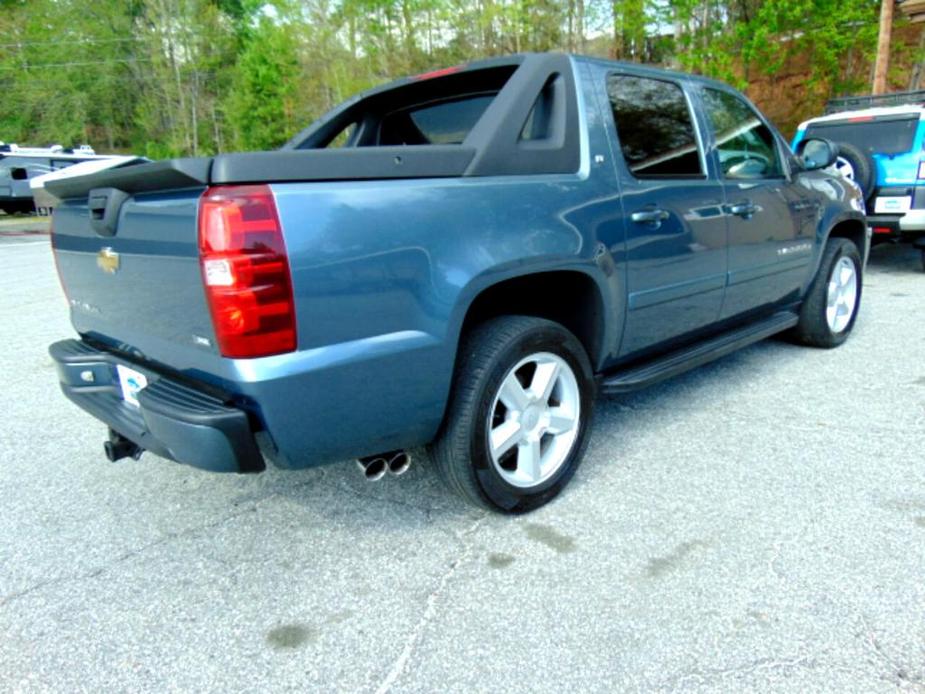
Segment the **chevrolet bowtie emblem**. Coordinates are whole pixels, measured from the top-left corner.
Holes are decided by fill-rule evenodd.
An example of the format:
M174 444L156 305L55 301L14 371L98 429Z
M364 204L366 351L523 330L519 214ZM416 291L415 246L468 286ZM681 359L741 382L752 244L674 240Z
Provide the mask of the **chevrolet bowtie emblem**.
M104 247L97 253L97 264L100 269L109 274L113 274L119 269L120 263L120 257L118 253L113 251L111 247Z

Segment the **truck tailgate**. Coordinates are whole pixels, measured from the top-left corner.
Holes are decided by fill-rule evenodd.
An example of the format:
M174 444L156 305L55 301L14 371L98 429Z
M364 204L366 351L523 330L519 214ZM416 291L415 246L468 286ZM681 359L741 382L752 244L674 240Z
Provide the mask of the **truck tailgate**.
M122 348L141 352L146 358L167 363L185 362L178 353L190 350L216 353L211 319L202 283L198 252L197 219L201 189L134 194L122 204L114 235L100 235L92 226L87 200L70 199L55 209L52 240L58 269L70 306L72 321L78 332Z

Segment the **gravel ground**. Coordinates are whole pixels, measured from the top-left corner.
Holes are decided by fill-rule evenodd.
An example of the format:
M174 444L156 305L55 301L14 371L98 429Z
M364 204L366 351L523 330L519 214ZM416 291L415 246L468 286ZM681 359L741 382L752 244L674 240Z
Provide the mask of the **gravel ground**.
M568 490L553 505L513 520L472 510L443 491L428 464L418 458L408 475L368 485L353 464L249 477L211 475L145 455L140 462L109 464L102 458L103 427L61 397L46 344L72 334L45 238L0 237L0 314L5 422L0 429L0 690L17 692L312 691L414 692L515 691L925 691L925 277L910 247L875 248L856 334L842 349L821 352L771 340L639 394L600 402L586 461Z

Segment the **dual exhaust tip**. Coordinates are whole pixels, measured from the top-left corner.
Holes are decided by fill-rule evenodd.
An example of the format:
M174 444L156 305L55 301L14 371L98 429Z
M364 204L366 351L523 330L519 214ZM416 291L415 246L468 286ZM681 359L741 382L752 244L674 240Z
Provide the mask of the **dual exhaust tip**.
M398 476L404 474L410 468L411 457L407 452L399 450L358 459L357 462L366 479L371 482L379 480L388 473Z

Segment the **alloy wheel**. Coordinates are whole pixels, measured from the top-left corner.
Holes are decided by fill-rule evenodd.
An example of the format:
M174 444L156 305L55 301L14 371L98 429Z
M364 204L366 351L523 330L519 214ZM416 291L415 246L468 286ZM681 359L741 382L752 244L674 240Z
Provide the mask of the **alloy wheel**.
M847 328L854 314L857 303L858 289L857 272L853 261L847 257L841 257L835 264L829 279L827 295L826 317L829 328L833 333L840 333Z
M527 356L510 369L502 381L489 412L488 433L488 449L493 466L506 482L517 487L533 487L551 478L565 463L578 437L581 411L578 381L572 369L564 359L552 353L542 352Z

